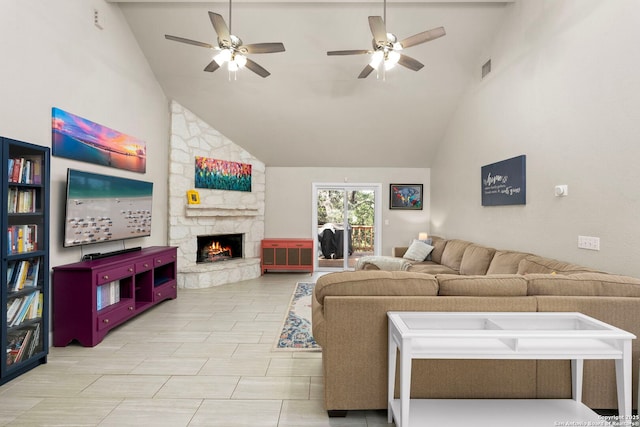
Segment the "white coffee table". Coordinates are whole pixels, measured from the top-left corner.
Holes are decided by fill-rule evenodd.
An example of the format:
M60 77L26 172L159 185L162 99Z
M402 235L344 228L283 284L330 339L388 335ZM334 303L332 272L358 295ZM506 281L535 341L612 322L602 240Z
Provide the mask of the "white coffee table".
M483 412L489 415L490 426L513 425L513 420L505 419L503 425L498 418L515 404L519 406L517 424L523 427L529 418L536 427L570 421L588 421L600 423L590 425L610 425L582 403L583 359L615 359L619 414L623 420L631 420L631 343L635 335L580 313L513 312L481 312L475 313L457 312L389 312L388 422L395 420L398 427L438 425L446 419L446 426L465 425L484 426L481 416ZM571 359L573 399L498 399L464 400L410 399L411 359ZM397 349L400 353L400 399L394 399ZM539 418L546 412L547 420ZM465 419L465 412L472 419ZM528 418L527 413L536 417Z

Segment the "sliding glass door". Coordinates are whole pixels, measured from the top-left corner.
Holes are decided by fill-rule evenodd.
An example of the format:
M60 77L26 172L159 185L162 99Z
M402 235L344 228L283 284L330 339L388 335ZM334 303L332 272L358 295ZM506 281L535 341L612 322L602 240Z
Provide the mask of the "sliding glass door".
M381 184L327 184L313 183L313 234L316 240L316 256L314 270L325 271L337 271L354 269L357 261L362 256L379 254L380 240L380 233L379 229L381 210Z

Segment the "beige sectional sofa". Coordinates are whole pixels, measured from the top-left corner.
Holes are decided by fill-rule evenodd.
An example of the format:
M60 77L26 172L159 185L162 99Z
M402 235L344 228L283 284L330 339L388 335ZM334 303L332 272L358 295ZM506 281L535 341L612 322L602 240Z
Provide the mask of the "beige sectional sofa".
M373 265L364 265L362 271L332 273L319 277L314 291L313 308L313 335L322 348L325 409L332 415L343 415L345 410L387 409L387 311L412 311L581 312L628 331L640 337L640 279L600 272L585 267L521 252L496 250L460 240L434 239L432 260L412 263L407 271L380 271ZM413 398L571 398L570 361L456 360L414 360L411 391ZM583 403L594 409L616 409L617 405L614 361L585 361ZM633 402L636 407L638 376L639 340L633 340ZM403 249L396 249L399 256Z

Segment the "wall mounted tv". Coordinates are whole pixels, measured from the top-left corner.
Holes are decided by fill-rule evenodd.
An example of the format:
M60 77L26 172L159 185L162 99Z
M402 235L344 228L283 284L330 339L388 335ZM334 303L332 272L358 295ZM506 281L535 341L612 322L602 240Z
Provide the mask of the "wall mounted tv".
M63 247L69 247L111 241L149 236L151 232L151 216L153 183L124 178L68 169L67 178L64 236Z

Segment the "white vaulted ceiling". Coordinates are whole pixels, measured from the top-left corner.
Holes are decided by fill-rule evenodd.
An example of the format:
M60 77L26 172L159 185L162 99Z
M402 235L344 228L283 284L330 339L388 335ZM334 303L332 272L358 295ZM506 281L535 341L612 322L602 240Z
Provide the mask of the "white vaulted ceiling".
M175 100L270 166L379 167L428 167L453 113L466 90L480 79L481 66L488 59L488 49L511 0L498 2L476 1L388 1L386 28L401 39L435 27L445 26L447 36L404 50L406 54L426 65L418 73L399 66L388 72L385 80L377 79L375 71L365 80L356 77L368 62L368 56L326 56L329 50L370 49L372 37L368 26L368 15L383 15L383 1L373 1L233 1L231 31L246 43L284 42L286 52L249 56L272 74L264 79L248 70L242 70L232 82L225 67L211 73L202 71L212 58L212 50L167 40L163 36L169 34L216 45L216 36L207 11L219 12L228 22L229 2L110 0L120 6L159 83L169 98Z

